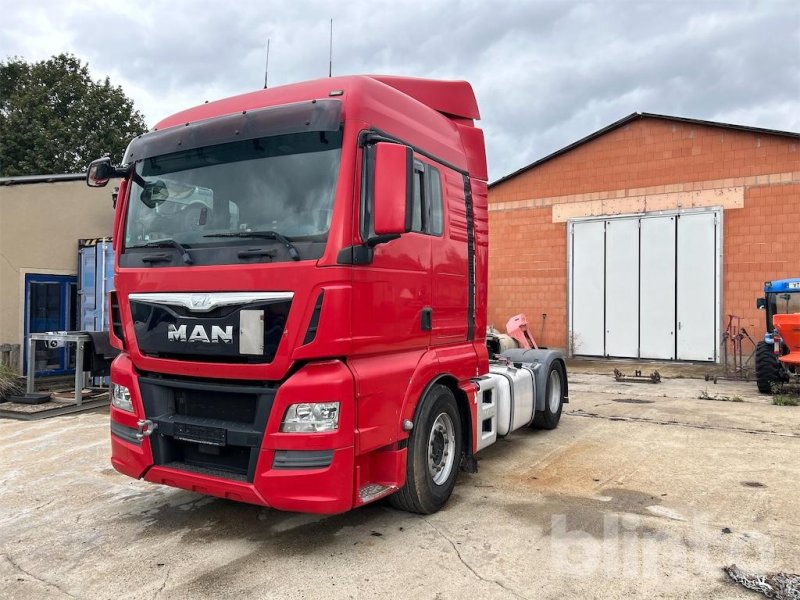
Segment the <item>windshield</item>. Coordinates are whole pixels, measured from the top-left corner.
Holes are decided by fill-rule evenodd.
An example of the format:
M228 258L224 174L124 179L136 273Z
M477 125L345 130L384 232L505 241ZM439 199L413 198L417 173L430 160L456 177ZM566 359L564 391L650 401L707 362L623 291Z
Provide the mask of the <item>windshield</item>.
M773 330L772 316L776 314L783 314L800 313L800 292L783 292L779 293L767 293L768 324L769 330Z
M341 154L342 136L340 132L313 132L267 137L190 150L145 159L136 163L129 201L125 237L125 248L154 244L162 240L173 240L188 247L220 244L253 243L245 235L241 238L215 234L244 234L248 232L271 231L293 240L325 241L329 230Z

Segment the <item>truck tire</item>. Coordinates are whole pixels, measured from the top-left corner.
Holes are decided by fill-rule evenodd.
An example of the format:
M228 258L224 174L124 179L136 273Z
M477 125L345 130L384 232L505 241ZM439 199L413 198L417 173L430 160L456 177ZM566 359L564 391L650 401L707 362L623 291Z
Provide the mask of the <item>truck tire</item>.
M773 347L765 342L761 341L756 345L755 366L756 380L759 393L772 394L772 384L785 381L784 370L780 362L773 352Z
M408 440L406 479L405 485L388 499L395 508L421 514L430 514L439 510L448 501L455 485L462 452L463 436L458 408L452 391L444 385L434 384L423 399Z
M532 424L533 428L550 430L554 429L558 426L562 412L565 395L565 373L563 365L560 361L556 360L550 364L547 378L547 382L545 392L545 405L543 410L537 412Z

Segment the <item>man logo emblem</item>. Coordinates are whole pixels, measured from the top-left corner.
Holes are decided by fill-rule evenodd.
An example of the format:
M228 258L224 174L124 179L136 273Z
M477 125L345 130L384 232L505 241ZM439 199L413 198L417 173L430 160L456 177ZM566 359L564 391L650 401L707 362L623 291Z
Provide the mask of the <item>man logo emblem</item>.
M167 338L169 342L180 342L216 344L218 343L229 344L233 344L233 326L228 325L223 327L215 325L211 326L210 336L204 326L199 324L195 325L189 333L187 330L187 325L183 324L179 326L172 324L168 324L167 331Z
M191 296L191 306L194 308L203 308L207 307L210 303L211 299L210 295L206 294L196 294Z

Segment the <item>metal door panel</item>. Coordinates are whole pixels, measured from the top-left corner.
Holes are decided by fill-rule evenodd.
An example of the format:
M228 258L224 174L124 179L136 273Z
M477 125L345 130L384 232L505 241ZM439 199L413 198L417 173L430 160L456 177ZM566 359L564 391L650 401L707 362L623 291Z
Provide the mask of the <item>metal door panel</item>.
M80 318L79 329L86 331L93 331L96 318L97 300L95 292L96 288L96 247L90 246L79 249L80 271L80 283L79 287L80 309Z
M641 218L640 225L640 357L651 359L675 359L675 217Z
M80 329L86 331L108 331L107 297L109 292L113 289L114 267L114 254L111 242L102 240L93 245L84 247L79 250L80 262Z
M113 290L114 272L114 252L110 241L101 241L97 247L97 283L95 291L96 295L97 316L95 330L100 331L108 331L108 315L107 304L108 292Z
M59 375L71 372L71 358L63 346L52 347L37 342L35 357L28 357L28 336L32 333L41 333L51 331L66 331L69 327L69 317L71 304L76 300L70 296L76 283L76 276L40 274L25 274L24 341L23 368L26 373L29 359L35 361L35 371L37 375Z
M676 295L677 313L677 359L684 360L714 361L716 354L716 335L717 325L716 302L716 217L714 213L698 213L678 216L677 239L677 291Z
M573 223L572 254L571 258L572 270L571 289L572 287L571 344L573 354L600 356L604 355L604 254L605 222L601 221Z
M606 323L605 354L609 356L638 358L639 341L639 219L606 220L605 295L605 319Z

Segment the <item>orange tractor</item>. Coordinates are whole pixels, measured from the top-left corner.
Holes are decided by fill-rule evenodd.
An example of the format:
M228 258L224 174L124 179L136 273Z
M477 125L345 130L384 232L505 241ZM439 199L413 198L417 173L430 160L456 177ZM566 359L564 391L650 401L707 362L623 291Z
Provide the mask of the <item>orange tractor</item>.
M757 300L757 307L766 311L766 334L764 340L758 343L756 349L756 378L759 391L763 393L772 393L774 385L789 382L793 377L800 374L800 278L765 282L765 296Z

